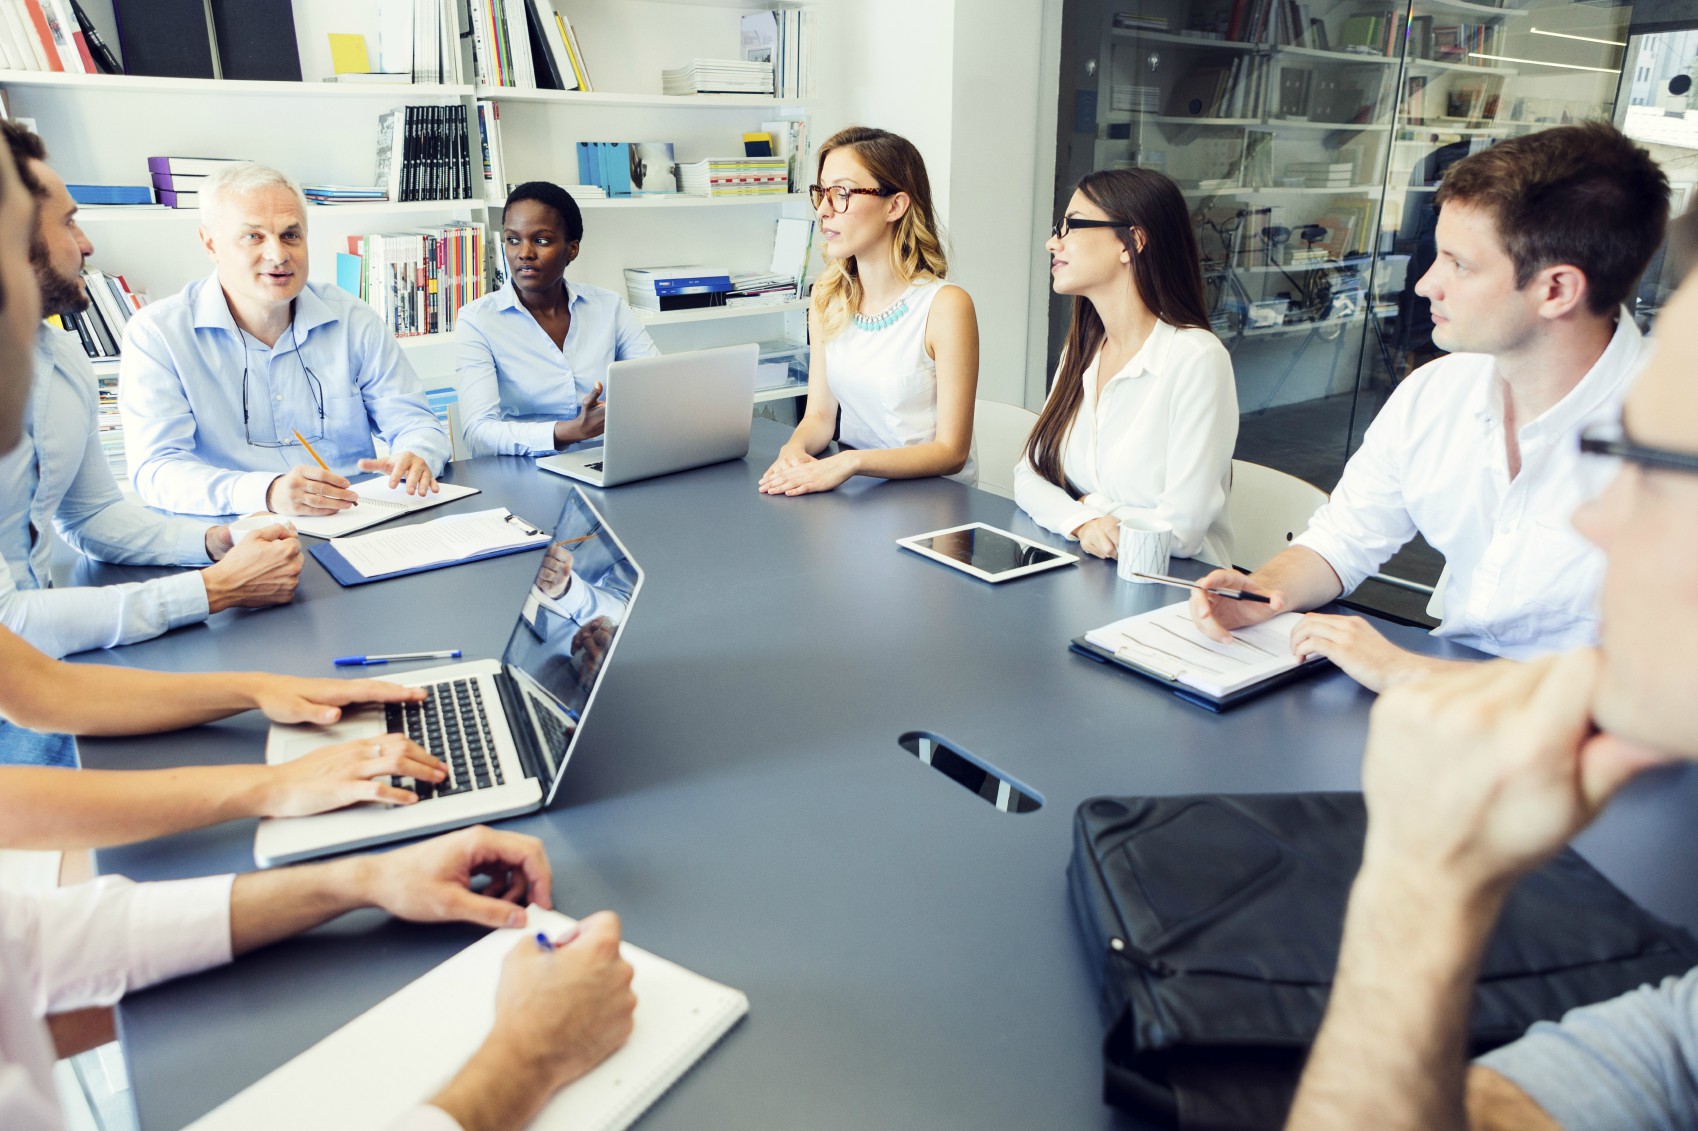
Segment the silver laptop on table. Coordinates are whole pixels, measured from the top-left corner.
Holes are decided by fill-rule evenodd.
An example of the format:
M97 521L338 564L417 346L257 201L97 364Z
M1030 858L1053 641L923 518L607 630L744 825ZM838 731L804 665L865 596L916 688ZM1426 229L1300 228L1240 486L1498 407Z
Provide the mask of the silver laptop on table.
M759 347L751 343L612 363L606 384L606 425L602 445L538 458L537 467L603 488L742 457L748 452Z
M443 783L393 782L420 794L419 803L397 807L373 803L313 816L261 820L255 839L255 863L267 867L532 812L552 802L642 581L643 573L579 488L573 488L534 578L527 586L503 659L462 662L408 673L394 682L429 689L425 702L352 708L331 726L272 726L267 745L267 763L283 763L324 745L393 732L405 733L451 768Z

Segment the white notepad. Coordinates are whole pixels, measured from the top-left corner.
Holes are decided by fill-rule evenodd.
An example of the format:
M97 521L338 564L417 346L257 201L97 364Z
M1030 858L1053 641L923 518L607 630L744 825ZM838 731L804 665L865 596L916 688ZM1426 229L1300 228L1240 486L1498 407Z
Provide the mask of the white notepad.
M331 539L331 545L363 577L374 577L482 558L513 547L542 545L549 541L550 535L511 514L505 507L439 518L435 520L357 536Z
M475 1051L493 1025L495 993L503 960L514 945L536 945L530 938L540 929L560 938L576 921L532 906L528 928L498 930L458 954L191 1125L190 1131L378 1131L440 1090ZM633 989L638 999L634 1030L627 1044L597 1068L556 1095L531 1126L538 1131L618 1131L629 1126L749 1011L746 996L633 946L622 943L622 955L634 968Z
M328 539L355 532L407 514L430 508L478 493L478 488L443 482L438 483L440 491L422 496L408 495L405 485L389 488L387 478L381 476L353 484L351 488L361 499L359 504L335 515L321 516L280 516L295 525L300 533Z
M1222 645L1203 635L1192 623L1185 601L1116 621L1085 634L1086 641L1174 681L1219 698L1252 686L1300 665L1291 650L1291 634L1303 617L1297 613L1282 613L1265 622L1234 631L1234 644ZM1308 660L1317 662L1321 657L1313 655Z

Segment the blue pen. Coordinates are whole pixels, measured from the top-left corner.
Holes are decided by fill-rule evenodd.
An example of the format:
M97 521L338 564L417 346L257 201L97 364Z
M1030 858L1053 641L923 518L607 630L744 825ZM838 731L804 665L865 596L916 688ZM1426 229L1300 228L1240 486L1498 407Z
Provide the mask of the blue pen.
M551 940L546 932L538 931L535 936L536 941L540 948L551 953L555 950L565 946L575 940L579 932L578 927L574 926L568 933L557 942Z
M405 661L460 658L463 652L459 649L409 653L337 657L333 662L335 666L366 666Z

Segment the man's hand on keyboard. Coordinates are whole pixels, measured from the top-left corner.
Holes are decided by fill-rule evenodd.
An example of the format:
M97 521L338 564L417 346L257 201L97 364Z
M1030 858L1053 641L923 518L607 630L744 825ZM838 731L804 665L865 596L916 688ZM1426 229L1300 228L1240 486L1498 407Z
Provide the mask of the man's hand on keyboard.
M331 724L341 718L341 706L366 703L418 702L426 696L424 689L404 687L384 680L307 679L287 676L256 674L251 706L261 710L274 722L289 724L296 723Z
M401 918L417 922L466 921L489 927L523 927L526 921L525 905L533 902L545 908L551 907L551 871L541 842L535 838L477 826L388 853L361 858L363 900ZM479 893L472 888L479 878L488 880Z
M289 762L269 767L264 797L258 811L265 816L304 816L369 801L406 805L418 801L417 794L375 779L392 777L439 782L447 775L444 765L401 734L388 734L324 747Z

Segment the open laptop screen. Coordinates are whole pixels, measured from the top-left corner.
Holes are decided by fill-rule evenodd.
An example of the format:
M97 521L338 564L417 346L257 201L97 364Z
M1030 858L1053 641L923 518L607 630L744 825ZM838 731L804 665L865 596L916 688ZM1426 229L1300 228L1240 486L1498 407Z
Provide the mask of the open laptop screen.
M626 618L640 582L640 570L578 488L572 489L526 597L503 658L532 719L545 763L544 794L551 794Z

